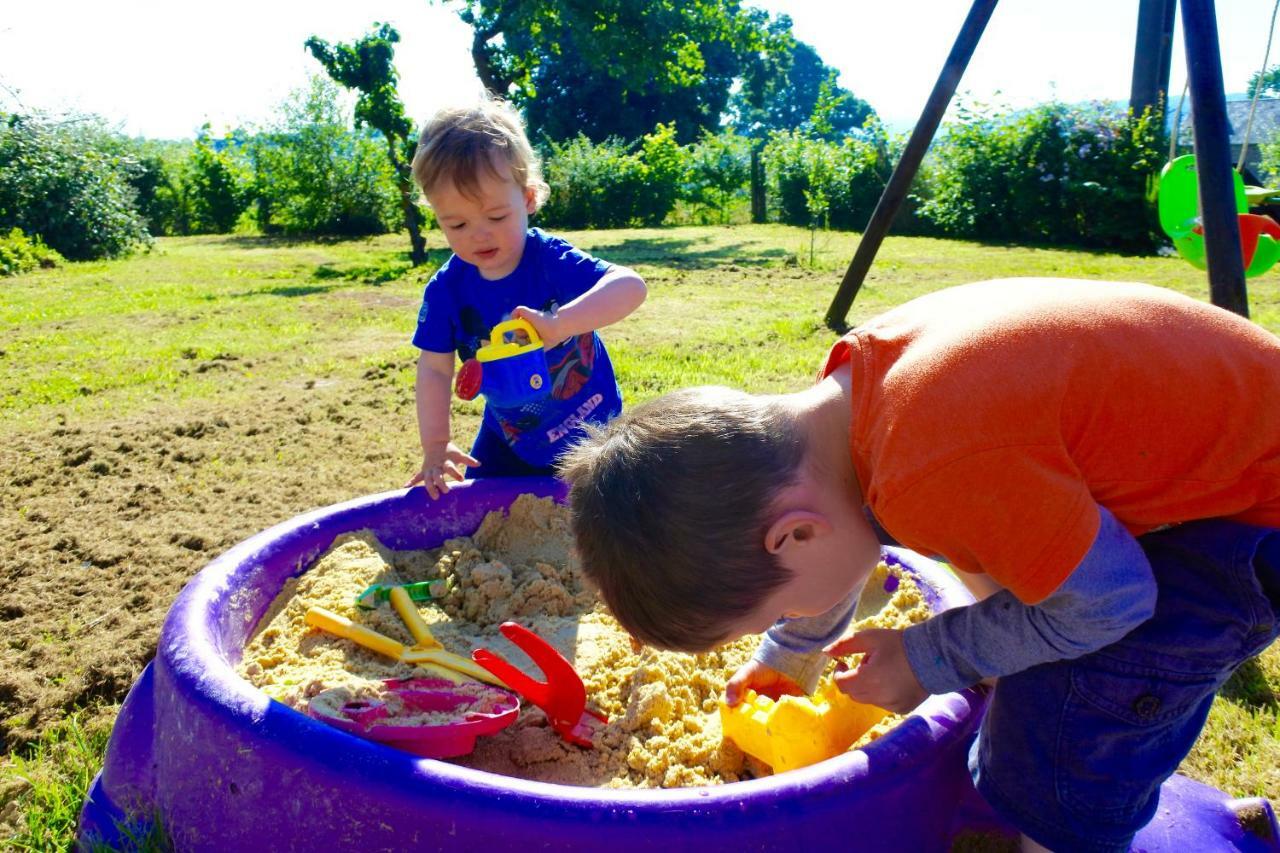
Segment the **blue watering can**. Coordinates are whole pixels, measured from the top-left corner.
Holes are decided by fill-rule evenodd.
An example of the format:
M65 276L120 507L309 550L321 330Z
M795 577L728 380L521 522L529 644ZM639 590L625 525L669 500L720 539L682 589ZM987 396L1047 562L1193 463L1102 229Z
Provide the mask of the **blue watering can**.
M459 371L455 384L455 392L463 399L469 400L483 393L492 405L505 408L527 404L544 398L550 393L550 379L542 340L532 325L524 319L513 319L494 325L488 344L477 351L474 359L467 360Z

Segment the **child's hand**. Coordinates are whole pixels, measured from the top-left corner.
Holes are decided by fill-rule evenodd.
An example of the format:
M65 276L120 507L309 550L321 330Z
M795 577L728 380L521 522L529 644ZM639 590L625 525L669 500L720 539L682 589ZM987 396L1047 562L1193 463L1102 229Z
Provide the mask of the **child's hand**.
M787 676L759 661L751 660L736 671L726 685L725 700L730 707L737 705L747 689L753 689L759 694L768 696L776 700L782 695L803 695L803 691L797 683Z
M928 696L909 666L901 631L888 629L867 629L837 641L824 648L824 652L832 658L861 652L864 656L856 668L850 671L842 661L834 678L840 690L857 701L877 706L896 713L908 713Z
M422 467L406 484L404 488L410 488L418 484L424 485L433 501L449 489L447 478L458 480L464 479L464 467L480 467L480 462L450 442L444 442L425 449Z
M517 306L512 313L513 319L524 319L532 325L542 340L544 349L549 350L561 342L565 336L560 330L560 322L557 314L550 312L544 312L523 306Z

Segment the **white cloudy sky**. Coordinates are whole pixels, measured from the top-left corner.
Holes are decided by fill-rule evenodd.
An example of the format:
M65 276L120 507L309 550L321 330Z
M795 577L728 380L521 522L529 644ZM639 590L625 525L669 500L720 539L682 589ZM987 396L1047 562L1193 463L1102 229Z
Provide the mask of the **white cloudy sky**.
M206 120L217 129L268 120L277 104L319 68L301 46L309 35L347 42L366 32L374 21L390 21L403 35L396 54L403 97L411 114L420 120L438 106L478 86L469 55L470 31L448 7L425 0L311 0L225 0L208 4L153 0L3 0L0 16L0 107L97 112L130 134L167 138L191 137ZM960 86L972 97L1021 105L1056 97L1068 101L1128 97L1138 0L1002 0ZM964 0L748 0L748 4L791 15L796 35L841 72L841 83L868 102L895 127L910 126L919 113L970 5ZM1217 4L1227 90L1240 92L1262 61L1274 0L1220 0ZM1185 66L1180 41L1175 44L1171 89L1182 92ZM1271 62L1280 64L1280 41Z

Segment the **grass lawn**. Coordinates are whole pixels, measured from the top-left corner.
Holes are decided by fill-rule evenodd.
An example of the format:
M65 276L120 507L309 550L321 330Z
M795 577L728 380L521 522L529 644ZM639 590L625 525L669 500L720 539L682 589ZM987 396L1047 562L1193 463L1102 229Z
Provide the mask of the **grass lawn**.
M333 243L296 243L248 237L162 238L153 250L122 261L79 264L0 281L0 568L0 619L6 639L0 646L0 836L19 849L65 849L88 781L100 764L106 733L123 696L154 652L160 624L176 592L204 564L238 540L305 510L402 485L418 463L412 399L413 329L422 286L447 254L436 231L427 268L409 269L402 236ZM629 405L688 384L729 384L757 391L792 391L808 383L834 336L821 321L858 235L819 234L815 263L809 264L809 232L779 225L567 232L570 242L639 271L650 284L650 298L635 315L604 333ZM1147 281L1207 299L1206 276L1179 260L992 246L919 238L890 238L850 314L853 323L930 290L982 278L1039 275ZM1280 804L1280 650L1273 648L1239 672L1216 701L1205 735L1181 771L1237 796L1265 795ZM1272 276L1250 282L1253 319L1280 333L1280 289ZM477 403L454 403L455 439L469 443L481 411Z

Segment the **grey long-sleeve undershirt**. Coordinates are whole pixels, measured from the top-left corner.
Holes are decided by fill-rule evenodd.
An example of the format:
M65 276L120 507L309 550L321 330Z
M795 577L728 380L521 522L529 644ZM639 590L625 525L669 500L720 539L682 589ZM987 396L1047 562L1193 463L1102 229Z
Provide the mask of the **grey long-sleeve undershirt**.
M933 695L971 686L984 678L1011 674L1045 662L1078 657L1115 642L1154 613L1157 588L1148 560L1134 537L1102 506L1099 531L1089 551L1060 587L1037 605L1026 605L1005 589L982 601L943 612L903 632L908 661L920 684ZM795 680L806 692L812 692L827 660L820 649L843 634L856 607L859 589L825 615L779 622L768 631L754 657Z

